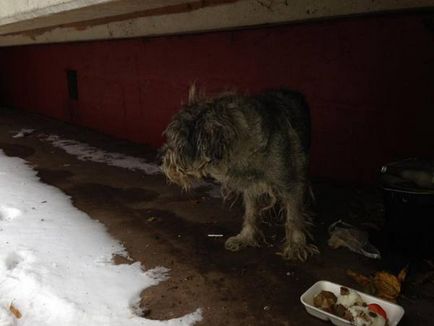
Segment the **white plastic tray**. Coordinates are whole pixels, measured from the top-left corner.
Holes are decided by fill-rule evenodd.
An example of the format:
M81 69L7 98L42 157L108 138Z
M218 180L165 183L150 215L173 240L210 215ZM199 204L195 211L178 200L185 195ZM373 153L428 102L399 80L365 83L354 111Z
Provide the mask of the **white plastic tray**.
M340 292L341 285L327 281L318 281L305 292L300 298L301 301L308 313L320 319L327 321L327 320L331 321L334 325L343 326L351 325L351 322L348 321L330 313L324 311L313 306L313 297L323 290L332 292L337 296ZM388 326L396 326L404 315L404 311L403 307L358 291L354 290L359 293L364 302L368 304L374 303L379 305L386 311L388 318Z

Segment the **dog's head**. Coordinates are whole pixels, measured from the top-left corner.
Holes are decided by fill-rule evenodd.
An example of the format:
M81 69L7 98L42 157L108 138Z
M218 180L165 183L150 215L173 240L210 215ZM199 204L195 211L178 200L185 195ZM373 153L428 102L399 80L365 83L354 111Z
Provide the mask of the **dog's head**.
M213 99L209 99L202 97L196 95L195 88L193 85L190 89L188 102L179 112L175 114L164 133L166 137L166 143L162 149L162 170L170 181L176 183L185 189L189 189L194 180L207 175L207 167L218 162L228 155L230 145L236 133L232 121L224 108L219 105L220 98Z

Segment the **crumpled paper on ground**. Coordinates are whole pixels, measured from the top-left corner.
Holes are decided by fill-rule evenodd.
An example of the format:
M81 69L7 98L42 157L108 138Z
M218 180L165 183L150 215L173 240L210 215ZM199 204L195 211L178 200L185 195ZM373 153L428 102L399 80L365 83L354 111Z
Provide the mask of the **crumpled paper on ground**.
M399 296L401 292L402 284L406 277L408 269L407 267L404 267L397 276L384 271L377 272L372 276L366 276L348 269L347 275L354 279L354 280L364 288L364 291L368 293L391 302L395 302Z
M354 252L358 253L370 258L377 259L381 259L381 255L378 249L372 245L369 241L369 236L367 232L358 229L350 224L346 223L341 220L339 220L329 226L328 230L330 237L328 241L329 246L335 249L341 247L345 247L349 249Z

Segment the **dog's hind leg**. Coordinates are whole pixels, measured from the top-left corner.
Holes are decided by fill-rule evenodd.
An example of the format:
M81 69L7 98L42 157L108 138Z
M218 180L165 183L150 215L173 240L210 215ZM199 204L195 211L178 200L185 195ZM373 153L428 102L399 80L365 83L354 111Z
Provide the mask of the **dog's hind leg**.
M261 241L263 241L264 237L262 233L258 228L256 224L258 216L258 205L256 196L246 191L243 194L245 210L244 220L242 230L238 235L228 238L225 244L225 248L232 251L237 251L245 247L250 246L259 247Z
M283 250L280 254L286 259L304 261L311 255L320 253L318 249L315 245L307 243L307 236L311 237L308 228L310 222L306 219L306 215L303 210L305 185L304 183L294 185L294 186L290 193L285 194L285 198L282 199L282 203L286 212L286 220L285 227L286 239Z

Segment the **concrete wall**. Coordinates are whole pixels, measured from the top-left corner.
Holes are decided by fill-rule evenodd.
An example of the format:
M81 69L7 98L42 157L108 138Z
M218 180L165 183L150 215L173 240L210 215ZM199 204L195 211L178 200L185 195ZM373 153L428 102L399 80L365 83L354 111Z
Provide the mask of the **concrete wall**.
M401 14L364 18L357 18L265 28L178 36L17 47L0 49L0 103L41 113L60 119L96 129L115 136L159 146L163 140L161 133L172 115L186 98L188 87L194 80L212 92L231 87L254 93L266 88L284 86L300 90L305 94L312 110L313 128L312 171L314 175L350 180L372 181L380 165L389 161L415 155L433 156L434 140L433 111L434 57L432 18L422 14ZM79 101L68 100L66 69L75 69L78 74Z
M1 6L10 5L10 15L0 13L0 46L27 44L125 38L210 31L293 22L384 12L434 7L433 0L288 0L131 0L78 0L74 1L60 0L44 0L40 1L0 1L0 10L6 12Z

